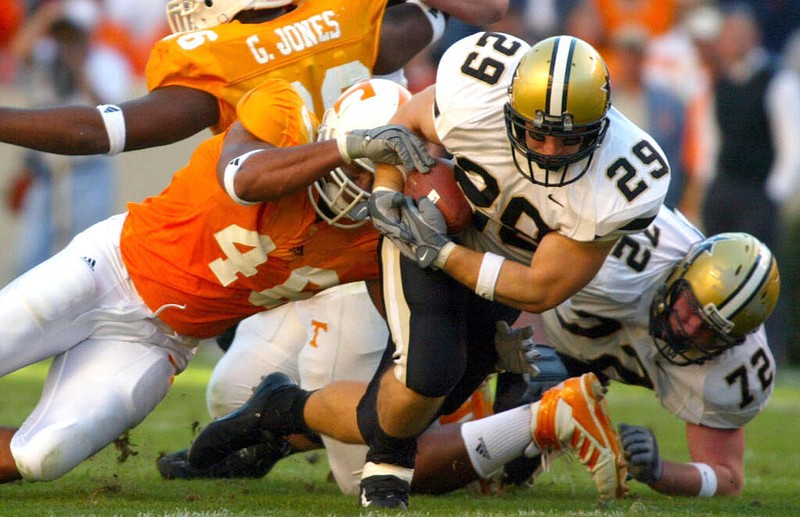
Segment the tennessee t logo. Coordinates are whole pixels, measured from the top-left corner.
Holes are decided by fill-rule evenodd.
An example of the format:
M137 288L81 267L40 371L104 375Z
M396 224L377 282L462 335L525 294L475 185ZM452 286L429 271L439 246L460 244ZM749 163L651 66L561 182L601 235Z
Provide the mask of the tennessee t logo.
M318 348L317 339L320 330L327 332L328 328L328 324L326 323L317 321L312 319L311 324L313 328L313 336L310 342L310 345L315 348Z

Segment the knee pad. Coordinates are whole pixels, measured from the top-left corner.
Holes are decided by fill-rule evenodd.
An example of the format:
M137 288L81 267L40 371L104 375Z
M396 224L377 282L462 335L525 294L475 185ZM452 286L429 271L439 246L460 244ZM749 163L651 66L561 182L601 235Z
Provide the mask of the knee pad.
M12 438L10 447L18 469L25 480L50 481L63 476L83 461L104 448L125 432L142 422L165 396L170 386L174 369L163 351L153 352L154 348L122 341L114 349L114 343L98 340L87 340L54 360L41 401Z
M51 481L59 478L68 473L82 462L101 450L128 428L127 415L123 414L107 415L100 421L94 418L88 418L84 415L76 415L72 418L53 421L41 428L28 429L25 425L12 438L10 448L18 469L23 478L30 481Z

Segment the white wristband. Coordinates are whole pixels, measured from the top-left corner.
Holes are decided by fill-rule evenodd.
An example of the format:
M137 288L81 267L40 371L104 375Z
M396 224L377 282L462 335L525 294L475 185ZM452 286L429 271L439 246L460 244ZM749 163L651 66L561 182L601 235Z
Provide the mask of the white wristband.
M123 151L125 147L126 137L126 130L123 111L119 106L113 105L98 105L97 108L101 115L107 134L109 142L109 146L108 155L115 155Z
M258 204L260 202L254 201L247 201L240 198L235 191L235 177L243 164L250 156L263 150L264 149L257 149L248 152L237 157L230 161L226 167L223 177L224 188L233 201L240 205L245 206Z
M488 300L493 301L495 292L496 285L502 265L506 258L490 252L485 252L483 258L480 269L475 289L476 294Z
M433 35L429 45L434 43L441 38L446 28L447 20L447 15L438 9L430 7L421 0L407 0L407 3L417 5L427 17L431 25L433 31Z
M347 133L341 134L336 136L337 147L343 160L347 163L352 163L352 160L349 155L347 149Z
M432 264L435 268L439 269L443 269L448 257L456 247L456 244L451 241L445 244L440 250L437 256Z
M689 463L699 471L701 478L701 487L697 497L711 497L716 494L718 481L717 476L713 468L707 464L703 463Z

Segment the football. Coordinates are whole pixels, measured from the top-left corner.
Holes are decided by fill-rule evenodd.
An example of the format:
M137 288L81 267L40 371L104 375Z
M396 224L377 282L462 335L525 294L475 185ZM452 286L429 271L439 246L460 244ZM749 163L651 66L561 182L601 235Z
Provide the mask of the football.
M453 163L444 159L436 158L436 162L431 168L429 172L424 174L418 171L412 171L407 174L404 190L405 194L417 200L423 197L428 197L437 207L443 215L447 225L447 233L452 235L459 233L466 229L471 220L473 210L455 179Z

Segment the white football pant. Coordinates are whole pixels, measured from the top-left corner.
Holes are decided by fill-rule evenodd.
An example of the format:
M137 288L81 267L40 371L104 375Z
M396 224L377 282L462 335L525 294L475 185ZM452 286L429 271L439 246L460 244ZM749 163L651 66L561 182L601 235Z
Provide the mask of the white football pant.
M307 300L297 301L251 316L239 324L233 342L214 369L207 389L207 405L213 419L231 412L246 402L263 376L279 371L293 378L305 390L316 390L334 381L347 380L369 382L378 366L388 339L388 331L385 322L373 305L363 281L329 288ZM332 472L341 490L348 495L356 495L367 450L367 446L344 443L322 435Z
M154 316L135 291L119 254L119 239L124 217L124 213L97 224L76 236L63 251L24 274L0 291L0 325L3 335L0 345L0 376L49 358L53 359L39 403L14 436L10 445L18 469L26 480L46 481L58 478L141 422L165 396L175 374L183 370L194 352L197 342L174 334ZM13 394L5 394L5 401L13 400Z

